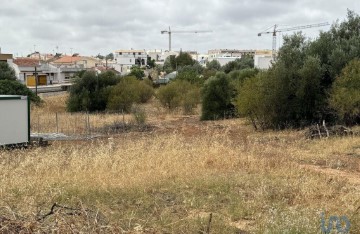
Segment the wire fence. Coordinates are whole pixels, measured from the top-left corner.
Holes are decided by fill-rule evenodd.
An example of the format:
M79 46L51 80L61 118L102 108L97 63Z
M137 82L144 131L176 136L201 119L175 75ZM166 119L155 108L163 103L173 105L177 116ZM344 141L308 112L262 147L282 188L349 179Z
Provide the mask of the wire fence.
M59 133L64 134L68 136L86 136L96 134L105 134L109 132L113 126L117 126L121 125L125 126L129 124L133 121L131 115L122 113L112 114L106 113L98 113L94 114L84 113L52 113L50 114L36 113L32 114L30 124L31 133Z

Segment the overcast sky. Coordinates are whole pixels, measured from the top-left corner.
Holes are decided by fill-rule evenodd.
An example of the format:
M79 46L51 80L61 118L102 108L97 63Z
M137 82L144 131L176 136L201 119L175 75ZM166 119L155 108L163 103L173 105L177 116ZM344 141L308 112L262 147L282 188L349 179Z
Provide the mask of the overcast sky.
M19 56L24 56L35 50L44 53L60 52L68 54L76 52L85 55L107 54L119 49L168 49L168 34L161 35L160 30L166 30L170 26L172 30L212 30L212 33L195 34L191 33L172 34L173 50L194 50L205 52L210 49L222 48L233 49L271 49L272 43L272 38L271 34L258 37L257 34L275 24L285 27L325 22L334 23L338 18L341 22L346 18L347 8L360 14L360 2L355 0L190 0L76 0L2 0L0 7L0 45L3 53L12 53ZM325 27L308 29L303 31L308 37L315 38L320 30L329 30ZM277 44L281 44L281 34L279 34Z

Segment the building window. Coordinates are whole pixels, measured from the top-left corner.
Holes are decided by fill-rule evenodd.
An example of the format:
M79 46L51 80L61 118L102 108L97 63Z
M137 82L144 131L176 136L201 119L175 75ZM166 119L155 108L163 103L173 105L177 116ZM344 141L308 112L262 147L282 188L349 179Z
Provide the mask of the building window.
M119 55L122 55L122 52L119 52Z
M132 59L130 59L130 64L132 61Z
M139 52L138 55L141 55L141 52Z

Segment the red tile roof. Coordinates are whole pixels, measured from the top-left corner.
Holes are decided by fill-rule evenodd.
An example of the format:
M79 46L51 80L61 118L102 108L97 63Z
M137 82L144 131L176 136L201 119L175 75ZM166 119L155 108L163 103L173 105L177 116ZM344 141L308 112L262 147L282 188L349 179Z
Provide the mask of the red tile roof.
M53 62L53 63L62 64L71 64L76 62L82 59L81 58L80 56L64 56L62 57L61 58L54 61Z
M40 65L39 66L39 61L38 59L28 58L16 58L18 59L14 59L13 62L20 67L35 67L35 66L39 67Z

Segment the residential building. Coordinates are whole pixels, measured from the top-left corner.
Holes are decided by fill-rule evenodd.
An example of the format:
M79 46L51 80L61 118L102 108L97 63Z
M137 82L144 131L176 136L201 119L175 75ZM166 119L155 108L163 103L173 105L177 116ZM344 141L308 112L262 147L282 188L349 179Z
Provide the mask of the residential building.
M145 67L147 64L147 54L145 50L137 50L131 49L129 50L118 50L114 52L114 56L115 64L113 64L114 68L123 75L129 73L132 66L136 65L141 67Z
M61 78L61 70L56 67L48 63L42 62L38 59L34 59L26 57L27 58L18 58L14 59L13 63L11 63L11 67L15 70L16 77L20 82L29 86L36 86L35 79L35 70L38 75L38 85L46 85L56 83L62 83L63 81Z
M254 57L254 65L256 68L263 69L267 69L271 67L273 59L272 52L271 50L257 50Z
M154 50L150 50L146 51L148 58L149 56L151 60L155 60L155 62L161 61L160 60L161 56L163 52L161 48L160 50L155 49Z
M102 61L99 59L91 57L86 56L82 56L75 55L71 56L63 56L58 59L51 62L51 64L60 69L60 78L58 78L64 82L69 82L70 78L74 76L79 71L92 69L98 66L102 66Z
M0 51L0 62L8 62L8 61L13 59L13 55L11 54L2 54Z
M228 62L235 61L236 59L240 59L243 56L250 56L254 57L256 51L254 50L248 50L228 49L216 49L214 50L209 50L208 53L208 61L210 62L213 60L218 60L221 65L222 66L228 63Z
M35 52L27 56L30 58L37 59L44 61L47 61L54 58L55 56L52 54L42 54L39 52Z

